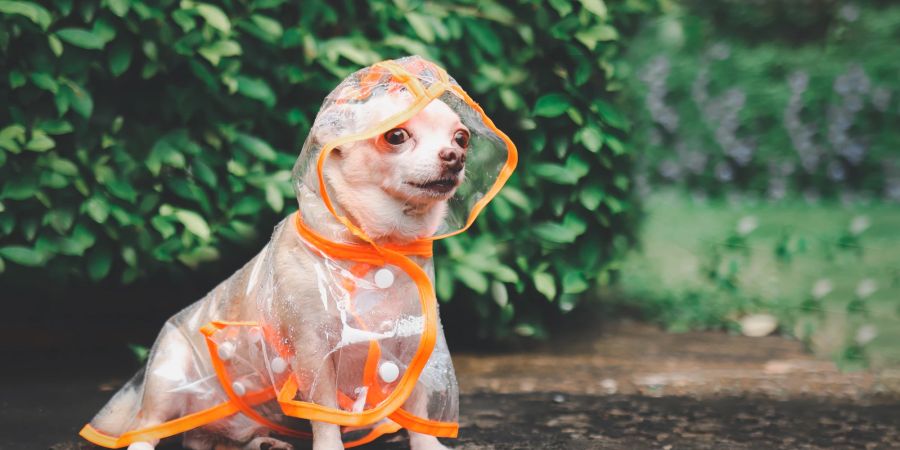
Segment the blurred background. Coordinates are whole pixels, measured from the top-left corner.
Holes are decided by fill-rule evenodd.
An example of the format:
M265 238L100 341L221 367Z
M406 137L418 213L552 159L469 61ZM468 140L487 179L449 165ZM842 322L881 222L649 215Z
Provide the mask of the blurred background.
M74 351L91 351L130 360L144 352L166 317L199 298L253 256L267 240L275 223L296 209L288 174L323 98L345 75L383 59L418 53L443 65L518 145L522 160L512 180L469 233L438 243L437 289L451 346L517 348L582 327L631 319L652 323L674 333L705 329L750 336L781 335L847 370L896 367L900 361L900 71L900 5L876 0L677 0L468 2L372 1L368 3L266 0L222 1L64 0L52 2L0 1L0 289L4 314L0 315L0 346L24 360L39 355L49 366Z

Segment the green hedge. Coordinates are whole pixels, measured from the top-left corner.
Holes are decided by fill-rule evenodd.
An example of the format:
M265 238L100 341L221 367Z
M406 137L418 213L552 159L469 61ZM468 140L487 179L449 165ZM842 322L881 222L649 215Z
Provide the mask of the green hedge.
M631 237L635 208L631 198L630 159L623 139L628 123L612 103L622 84L621 44L643 16L657 11L656 0L635 0L607 5L601 0L499 3L485 0L449 4L407 1L339 2L265 0L215 3L125 0L55 1L52 6L0 0L0 150L0 268L6 278L40 287L46 279L124 284L207 266L236 251L245 257L266 238L277 218L295 209L288 173L324 95L354 69L388 58L417 53L443 64L520 147L522 160L517 174L472 232L444 243L438 267L438 293L479 318L479 335L540 334L548 311L568 312L598 283L607 283Z

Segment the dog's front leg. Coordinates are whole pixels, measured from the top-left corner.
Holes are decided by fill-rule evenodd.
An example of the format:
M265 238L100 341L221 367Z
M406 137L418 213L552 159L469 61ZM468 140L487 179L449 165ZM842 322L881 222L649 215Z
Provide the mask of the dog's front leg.
M404 404L404 408L409 412L419 417L427 417L427 394L423 391L421 386L417 386ZM435 436L409 431L410 445L412 450L448 450L448 448L439 442Z
M324 355L318 351L298 353L295 367L316 367L315 362L319 363L320 367L310 395L312 402L328 408L337 408L337 389L335 368L331 355ZM313 436L313 450L343 450L344 448L339 425L317 421L311 421ZM308 339L304 341L311 344L319 339ZM323 346L318 348L324 348L324 343L319 343Z

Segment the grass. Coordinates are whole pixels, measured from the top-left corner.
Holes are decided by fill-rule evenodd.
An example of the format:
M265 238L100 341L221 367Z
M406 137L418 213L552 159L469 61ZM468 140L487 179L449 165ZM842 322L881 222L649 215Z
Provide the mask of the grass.
M900 366L900 206L878 202L850 205L833 202L808 203L799 198L775 203L749 199L736 201L714 200L700 201L678 191L660 191L645 200L646 216L641 234L643 247L629 256L623 266L619 301L635 308L674 331L694 329L724 329L740 332L739 319L749 314L764 313L777 317L780 333L803 339L815 353L836 359L843 367L850 369L868 365L875 368Z

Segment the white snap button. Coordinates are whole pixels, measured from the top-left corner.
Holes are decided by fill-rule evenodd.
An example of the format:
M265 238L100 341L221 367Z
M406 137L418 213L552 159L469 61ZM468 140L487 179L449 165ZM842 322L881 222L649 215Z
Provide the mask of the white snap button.
M271 369L274 373L279 374L285 371L287 367L287 363L282 357L277 357L271 360Z
M395 363L391 362L385 362L380 365L378 372L380 377L384 382L389 383L394 382L399 376L399 367Z
M226 361L231 359L234 355L236 349L234 344L230 342L226 342L218 346L218 354L219 358Z
M251 342L255 344L261 342L263 337L262 331L260 327L251 327L248 332L248 336Z
M239 382L236 381L232 383L232 389L237 396L243 396L246 392L246 390L243 384Z
M384 268L377 271L374 276L374 281L376 286L383 289L389 287L393 284L394 280L394 274L388 269Z

